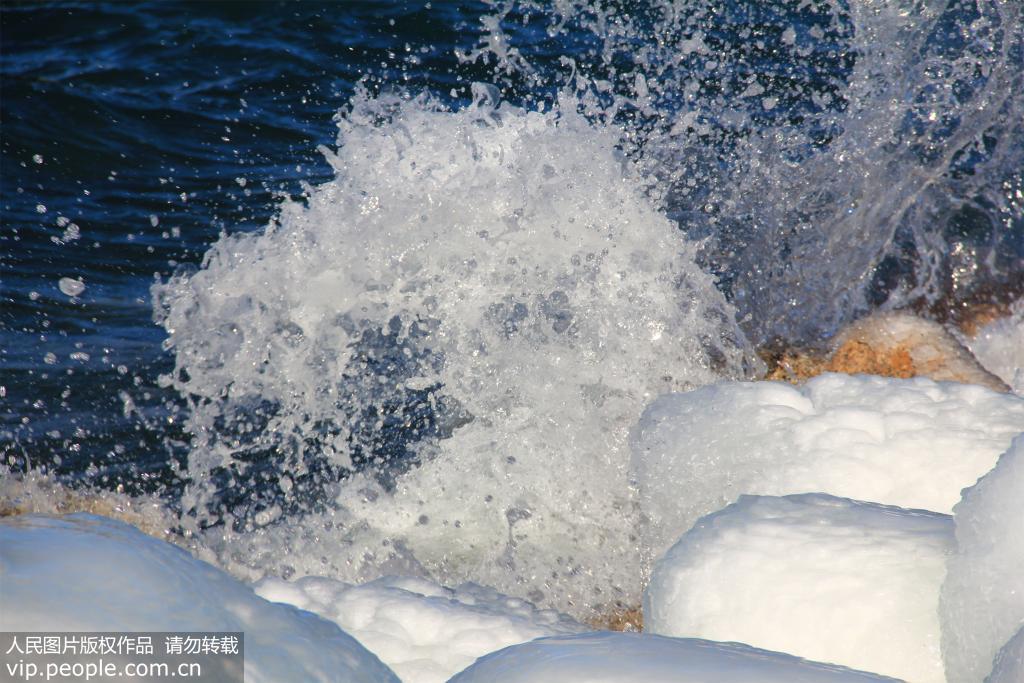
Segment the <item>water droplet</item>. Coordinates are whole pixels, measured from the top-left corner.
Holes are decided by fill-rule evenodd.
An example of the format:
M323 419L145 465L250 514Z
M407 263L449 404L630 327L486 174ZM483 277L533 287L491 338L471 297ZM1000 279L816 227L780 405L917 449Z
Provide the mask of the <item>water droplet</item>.
M58 283L59 288L61 292L68 296L73 297L79 296L84 291L86 287L82 280L65 277L61 277Z

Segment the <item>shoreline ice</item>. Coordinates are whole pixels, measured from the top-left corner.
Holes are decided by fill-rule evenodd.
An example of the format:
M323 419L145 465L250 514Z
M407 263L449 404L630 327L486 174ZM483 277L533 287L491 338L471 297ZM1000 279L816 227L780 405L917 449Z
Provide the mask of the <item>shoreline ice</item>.
M779 497L744 495L725 508L700 519L656 564L644 597L645 631L661 635L736 642L922 683L944 683L939 643L939 594L947 559L955 544L952 518L948 515L855 501L822 494L800 494Z
M334 681L340 676L353 683L397 683L398 679L377 657L331 622L295 608L262 600L246 585L170 543L152 537L122 522L87 514L72 514L60 518L34 515L0 518L0 631L245 631L245 680L251 683L279 683L283 681Z
M274 662L307 657L299 644L281 654L270 642L277 633L296 629L309 634L318 654L309 666L320 672L338 657L373 680L393 680L383 660L408 682L459 680L518 680L515 669L567 683L603 670L609 681L660 680L687 661L694 665L693 681L713 671L716 680L761 681L805 674L807 680L880 680L851 670L823 675L820 663L800 663L782 652L921 682L980 683L985 674L1003 682L1020 670L1021 636L1012 637L1024 619L1024 604L998 596L1024 594L1012 567L1022 561L1014 529L1020 529L1024 436L1009 444L1014 428L1024 433L1024 398L977 387L913 380L827 375L798 388L776 383L725 383L658 400L637 427L635 445L657 442L669 450L686 446L688 468L646 471L688 503L682 508L665 507L665 495L653 496L649 480L641 480L638 503L648 524L693 509L700 518L658 562L643 605L649 634L629 636L590 633L571 618L480 586L445 587L423 577L391 577L354 586L328 577L308 576L291 582L268 576L252 588L177 548L120 523L82 514L58 518L19 515L0 519L3 613L0 626L8 630L56 628L243 628L251 632L253 680L273 680ZM943 511L912 510L791 489L832 486L837 481L869 493L887 490L925 497ZM655 645L656 633L743 641L772 652L735 661L735 646L683 639ZM792 465L794 451L813 463L829 452L846 474L838 480ZM945 501L977 469L984 475L955 506ZM655 556L669 525L646 537L648 555ZM990 611L999 615L999 628L968 626L975 621ZM701 432L712 449L698 457L693 441ZM726 436L743 426L749 433L740 448ZM717 501L745 493L777 494L743 497L731 504ZM557 662L577 662L575 680ZM941 616L941 658L952 676L943 678L939 644ZM886 471L888 489L879 489L876 481ZM700 489L720 495L698 502ZM648 658L631 670L627 663L633 657ZM969 470L943 468L956 460ZM762 449L761 459L749 460L754 447ZM619 670L608 656L622 654ZM680 419L692 426L675 433ZM744 468L730 474L728 462ZM659 464L683 463L677 456Z

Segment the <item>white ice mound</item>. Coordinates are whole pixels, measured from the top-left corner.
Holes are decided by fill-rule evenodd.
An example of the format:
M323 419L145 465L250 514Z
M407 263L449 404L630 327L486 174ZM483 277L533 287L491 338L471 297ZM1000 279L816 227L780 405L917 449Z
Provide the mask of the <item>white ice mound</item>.
M405 683L427 683L442 682L471 664L479 657L502 648L544 636L582 632L588 629L571 619L551 610L538 610L526 601L502 595L492 589L470 584L451 589L423 579L385 577L364 585L354 586L326 578L306 577L294 582L266 578L255 585L256 593L269 600L287 603L315 613L336 623L389 665Z
M921 378L905 380L866 376L822 375L799 387L773 382L720 384L659 398L645 412L633 435L633 471L645 520L646 543L655 558L700 517L724 506L741 494L774 495L819 492L902 507L951 512L962 490L990 469L1015 436L1024 430L1024 399L971 385L937 382Z
M398 683L394 674L371 653L331 622L289 606L273 604L255 595L250 588L175 546L153 538L124 523L92 515L78 514L60 518L31 515L0 519L0 631L245 631L245 680L250 683L293 681L337 681Z
M451 683L875 683L892 679L843 667L807 661L790 655L762 650L735 643L724 643L695 639L681 639L642 634L598 632L573 636L544 638L492 653L451 679Z
M944 682L939 643L938 598L946 561L954 543L952 519L947 515L859 502L818 493L779 497L742 496L736 503L702 519L657 562L644 599L645 630L656 634L742 642L811 659L873 671L919 683Z
M1013 391L1019 395L1024 395L1024 300L1017 302L1011 315L997 320L982 328L974 337L966 342L972 352L982 365L1009 385Z
M996 656L993 665L993 669L989 676L985 679L985 683L1019 683L1024 680L1024 625L1008 643L1002 647Z
M941 612L943 657L950 683L981 683L993 668L993 659L999 650L1024 625L1024 437L1019 437L999 460L995 468L965 492L954 510L957 553L949 562L947 576L942 588ZM1019 671L1024 665L1017 661ZM1018 643L1015 652L1022 651Z

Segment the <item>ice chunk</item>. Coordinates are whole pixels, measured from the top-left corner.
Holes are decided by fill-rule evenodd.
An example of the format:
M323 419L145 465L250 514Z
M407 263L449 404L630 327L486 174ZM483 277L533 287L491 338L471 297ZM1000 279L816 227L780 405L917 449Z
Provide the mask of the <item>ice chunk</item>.
M938 600L948 554L953 550L953 524L948 515L859 502L821 494L806 494L782 497L742 496L736 503L699 521L656 565L644 601L645 628L651 633L744 642L755 646L872 671L917 682L944 683L939 645Z
M544 638L504 649L478 660L476 664L451 679L451 683L638 683L826 683L865 683L894 680L889 678L832 665L811 662L786 654L764 651L736 643L721 643L695 639L679 639L643 634L598 632L573 636Z
M864 376L822 375L799 388L777 383L726 383L662 397L649 406L633 434L633 476L638 489L650 558L659 555L700 517L733 501L740 494L779 495L820 492L911 508L950 512L962 489L990 469L1015 436L1024 430L1024 399L971 385L939 383L923 378L903 380Z
M942 588L941 611L943 656L949 681L953 683L980 683L993 668L993 659L999 650L1018 630L1024 622L1024 484L1024 437L1018 437L1007 452L1001 456L995 468L965 492L954 510L957 553L949 562L947 576ZM1005 662L1001 665L1004 671L1013 667ZM1021 652L1019 643L1011 651Z
M576 633L586 630L582 625L551 610L537 610L528 602L503 595L491 589L468 583L453 590L424 579L385 577L364 585L354 586L323 577L306 577L294 582L267 578L256 585L256 593L269 600L288 603L315 613L336 623L384 661L407 683L443 682L487 653L543 636Z
M986 679L986 683L1018 683L1024 680L1024 626L1022 626L1011 640L1000 650L995 659L992 672Z
M334 624L295 608L273 604L255 595L250 588L177 547L151 537L126 524L94 515L76 514L61 518L29 515L0 519L0 593L4 610L0 611L0 631L245 631L245 680L250 683L296 680L310 681L397 682L395 675L372 654Z
M972 352L985 367L1008 384L1015 393L1024 395L1024 300L1015 305L1013 314L1008 317L997 320L983 327L972 339L967 342Z

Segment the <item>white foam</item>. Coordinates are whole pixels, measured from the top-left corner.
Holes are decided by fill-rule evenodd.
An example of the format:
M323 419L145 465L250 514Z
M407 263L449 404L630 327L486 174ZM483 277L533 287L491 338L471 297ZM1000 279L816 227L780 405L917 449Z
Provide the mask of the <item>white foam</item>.
M320 577L306 577L295 582L267 579L255 585L256 593L269 600L288 603L315 613L336 623L392 668L405 683L441 683L471 664L479 657L504 647L546 636L575 633L587 630L580 624L551 610L537 610L528 602L499 594L495 591L473 584L450 589L422 579L387 577L362 585L354 586Z
M954 683L981 683L992 669L994 657L1003 645L1014 636L1024 622L1024 467L1024 437L1018 437L992 470L965 492L954 510L956 529L957 553L949 562L947 576L942 588L941 610L943 655L949 682Z
M302 610L271 603L255 595L250 588L177 547L151 537L126 524L94 515L78 514L57 518L30 514L0 519L0 595L4 609L0 610L0 631L245 631L245 680L251 683L290 681L336 681L340 675L346 680L379 683L398 682L393 673L361 645L334 624Z
M893 679L831 665L807 661L790 655L762 650L735 643L720 643L703 640L667 638L654 635L603 632L564 637L550 637L507 648L485 657L452 679L450 683L709 683L864 683L889 681Z
M744 496L735 503L698 521L656 564L644 600L644 627L650 633L740 642L922 683L945 683L939 646L938 599L947 557L953 547L952 520L948 515L870 504L819 494L780 497Z
M547 114L491 104L483 88L477 104L457 112L444 111L425 98L361 100L342 121L339 152L327 154L338 175L333 181L309 190L306 204L286 203L278 220L261 234L225 237L210 250L201 270L153 289L178 369L168 380L194 402L188 427L196 436L188 463L194 483L184 501L203 518L218 503L214 470L249 457L281 475L283 504L302 500L301 476L319 456L345 471L358 446L369 448L388 437L384 420L366 422L360 411L428 389L425 401L453 435L424 439L410 449L425 462L384 490L369 471L341 483L337 512L287 519L275 527L212 541L222 562L241 574L318 575L361 581L394 571L424 573L449 586L472 580L566 611L640 594L629 486L627 433L646 403L660 393L745 374L751 361L723 297L694 263L694 246L644 196L643 185L616 151L617 134L584 121L571 102ZM405 365L370 374L359 341L372 332L405 349ZM402 408L388 419L402 422Z
M774 382L721 384L659 398L646 411L633 435L635 478L645 522L645 544L655 557L691 526L696 519L731 502L740 494L779 495L818 492L910 508L950 512L962 490L989 469L1017 434L1024 430L1024 399L974 386L923 379L899 380L865 376L822 375L799 387Z

